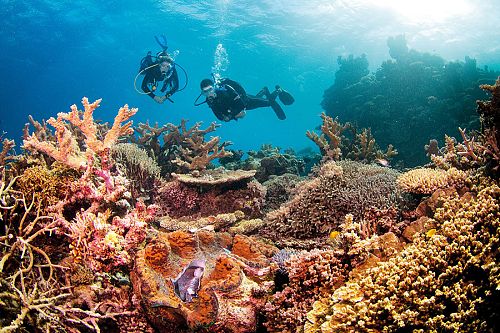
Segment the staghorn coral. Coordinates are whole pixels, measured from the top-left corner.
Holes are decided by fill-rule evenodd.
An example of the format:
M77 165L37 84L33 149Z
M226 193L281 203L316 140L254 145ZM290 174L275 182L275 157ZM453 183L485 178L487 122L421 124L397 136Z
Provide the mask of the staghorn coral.
M395 257L363 272L350 282L334 291L330 297L316 302L308 315L308 322L304 325L305 332L342 332L367 331L400 332L404 331L423 332L492 332L498 330L499 316L497 307L500 276L498 266L498 251L500 235L500 208L499 204L500 190L497 184L489 185L482 185L474 196L469 195L460 197L455 194L448 197L442 208L437 209L434 219L437 228L431 233L416 235L414 243L409 245Z
M9 151L13 149L15 147L15 143L14 140L3 139L2 144L2 149L0 152L0 169L4 168L6 164L13 157L8 156ZM0 135L0 140L1 140L3 135Z
M453 168L447 170L423 168L418 168L404 173L398 177L397 182L398 186L402 191L411 193L422 194L430 194L439 189L450 187L460 188L465 186L468 174L466 172Z
M339 160L342 155L342 140L346 138L343 136L343 132L351 127L349 123L342 125L338 122L338 118L333 119L333 118L328 116L324 113L322 113L321 116L323 122L321 126L321 135L318 136L318 134L314 132L308 131L306 132L306 136L316 143L320 149L322 155L326 156L330 159L335 160Z
M37 135L33 134L24 139L23 144L24 148L31 151L38 151L46 154L58 161L72 168L79 170L86 167L87 160L90 156L95 154L99 157L102 164L107 164L108 160L109 149L115 144L120 137L128 135L134 132L131 126L132 122L128 122L123 125L121 123L126 121L139 110L135 108L129 109L127 105L119 109L118 113L111 128L106 134L102 141L98 139L98 128L93 118L93 113L100 103L100 99L91 104L85 96L82 100L84 108L83 116L80 119L80 113L75 105L71 105L71 112L67 113L59 113L57 119L52 117L46 122L56 128L56 135L57 143L46 141L41 141ZM65 121L79 128L85 136L85 153L81 151L76 139L68 129L68 125Z
M167 178L170 177L170 172L183 173L188 173L192 171L198 171L205 170L214 159L229 156L230 152L225 151L225 147L231 144L230 142L224 142L220 143L220 137L212 137L209 141L205 141L205 135L216 130L219 125L214 122L205 129L199 129L202 123L198 122L188 129L186 126L187 120L183 119L180 125L167 124L168 132L162 135L164 144L158 157L158 163L162 169L162 175Z
M349 123L342 125L337 118L334 119L322 112L321 116L324 124L320 127L322 133L319 137L315 132L307 131L306 135L317 144L319 148L324 160L339 160L343 158L368 162L372 162L378 160L389 160L398 154L392 145L388 145L386 152L380 150L373 137L370 129L363 129L358 135L356 127Z
M152 153L154 158L158 158L161 153L161 146L159 138L163 133L168 132L172 128L173 124L167 124L160 127L156 121L154 127L150 126L148 121L145 123L139 123L134 129L134 133L138 134L136 139L135 135L130 137L132 141L138 145L143 146L146 150L148 152Z
M345 215L352 212L357 217L361 217L364 211L373 206L380 208L386 208L396 205L398 201L398 195L396 189L396 177L400 174L396 171L372 165L368 165L357 162L345 160L338 162L329 162L323 165L319 171L319 176L297 186L298 190L296 195L287 203L281 206L279 210L269 213L266 219L267 226L261 230L261 234L281 243L285 237L292 237L296 239L309 239L326 235L337 228L344 220Z

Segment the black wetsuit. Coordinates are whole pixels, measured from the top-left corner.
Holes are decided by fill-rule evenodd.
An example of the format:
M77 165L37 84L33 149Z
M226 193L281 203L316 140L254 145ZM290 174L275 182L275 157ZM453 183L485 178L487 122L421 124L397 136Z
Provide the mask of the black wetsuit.
M207 98L207 103L217 118L222 121L236 120L236 115L245 110L249 110L261 107L273 106L276 102L252 95L248 95L240 84L230 79L223 79L219 84L215 90L216 94L216 98Z
M161 73L159 66L155 66L146 71L145 76L143 80L141 88L145 92L152 98L156 96L152 90L147 86L150 84L154 85L158 90L160 82L164 81L162 87L160 90L162 93L166 91L168 85L170 88L165 94L165 96L170 96L177 91L179 87L179 83L177 71L174 67L166 73Z

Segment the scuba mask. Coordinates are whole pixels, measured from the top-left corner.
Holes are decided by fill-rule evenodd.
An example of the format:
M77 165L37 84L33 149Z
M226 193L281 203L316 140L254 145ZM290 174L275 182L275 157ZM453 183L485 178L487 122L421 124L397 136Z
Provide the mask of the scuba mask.
M212 86L207 86L202 89L202 95L206 97L207 98L214 98L216 97L216 93L214 87Z

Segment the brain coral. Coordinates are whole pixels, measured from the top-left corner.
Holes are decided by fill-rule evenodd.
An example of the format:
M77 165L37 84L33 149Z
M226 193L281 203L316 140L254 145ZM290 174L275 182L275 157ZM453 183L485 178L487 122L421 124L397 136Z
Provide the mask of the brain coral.
M450 196L434 216L437 227L434 233L420 234L416 239L394 258L366 271L359 277L334 291L328 299L316 302L307 316L309 321L304 326L306 332L493 332L498 331L500 322L498 306L500 279L499 261L500 229L500 188L494 184L479 191L476 195Z
M352 213L355 218L360 218L369 207L386 208L396 205L398 201L398 196L396 188L396 179L399 173L392 169L345 160L338 162L329 162L324 164L319 171L318 177L297 185L298 190L295 196L278 210L268 214L268 226L262 232L268 237L275 240L288 236L300 239L307 239L325 235L339 226L344 220L345 214Z

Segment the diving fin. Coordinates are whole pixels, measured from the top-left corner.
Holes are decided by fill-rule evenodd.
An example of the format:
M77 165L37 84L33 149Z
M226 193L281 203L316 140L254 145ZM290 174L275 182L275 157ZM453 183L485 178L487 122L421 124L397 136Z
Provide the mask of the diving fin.
M270 105L277 116L279 120L285 120L286 118L286 116L283 110L279 104L275 101L271 100L270 103Z
M276 86L276 90L278 90L279 91L278 96L280 100L283 104L288 106L289 105L293 104L295 100L293 96L288 92L280 87L281 86Z

